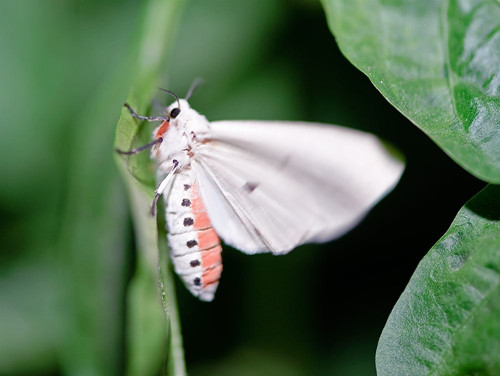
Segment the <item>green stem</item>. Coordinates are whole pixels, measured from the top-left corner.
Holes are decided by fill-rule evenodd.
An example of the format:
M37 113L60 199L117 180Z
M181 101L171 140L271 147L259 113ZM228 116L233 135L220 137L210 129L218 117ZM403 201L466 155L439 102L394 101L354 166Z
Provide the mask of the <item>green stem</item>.
M162 215L164 212L162 205L159 205L158 228L158 281L163 307L165 311L167 319L169 351L167 356L166 373L168 375L182 376L186 375L186 371L180 320L175 291L175 284L172 270L170 268L169 249L166 241L165 220Z

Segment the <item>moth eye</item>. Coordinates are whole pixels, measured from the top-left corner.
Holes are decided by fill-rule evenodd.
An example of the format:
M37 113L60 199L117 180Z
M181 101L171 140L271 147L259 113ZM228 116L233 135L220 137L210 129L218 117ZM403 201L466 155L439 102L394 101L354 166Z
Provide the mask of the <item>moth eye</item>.
M180 111L180 109L179 108L175 108L171 110L170 116L171 118L175 118L179 115Z

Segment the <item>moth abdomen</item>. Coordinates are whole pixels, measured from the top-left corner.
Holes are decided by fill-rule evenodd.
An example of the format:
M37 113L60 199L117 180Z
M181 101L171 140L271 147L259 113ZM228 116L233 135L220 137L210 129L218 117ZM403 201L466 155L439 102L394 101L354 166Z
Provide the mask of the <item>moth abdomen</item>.
M197 185L192 176L192 170L183 170L177 177L166 200L166 213L168 236L171 258L176 272L182 279L187 288L196 296L203 300L209 301L213 299L222 271L222 261L220 240L215 230L213 229L198 189Z

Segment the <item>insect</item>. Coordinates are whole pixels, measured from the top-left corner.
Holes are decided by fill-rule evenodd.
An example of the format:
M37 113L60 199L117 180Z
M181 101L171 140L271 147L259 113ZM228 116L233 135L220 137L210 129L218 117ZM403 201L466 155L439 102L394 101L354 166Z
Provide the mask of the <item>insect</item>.
M151 158L155 160L160 182L156 190L152 210L153 216L158 198L164 195L168 236L174 268L192 294L205 301L212 301L222 272L222 263L220 238L227 244L247 254L266 252L284 254L303 243L326 242L340 236L355 226L372 207L395 186L403 171L403 164L389 153L378 138L371 134L339 126L300 122L262 121L224 121L210 122L190 106L188 100L192 93L191 88L185 99L179 99L174 93L175 102L166 109L166 116L151 117L138 115L129 105L125 104L133 117L141 120L162 122L153 132L153 141L139 148L120 153L133 154L151 148Z

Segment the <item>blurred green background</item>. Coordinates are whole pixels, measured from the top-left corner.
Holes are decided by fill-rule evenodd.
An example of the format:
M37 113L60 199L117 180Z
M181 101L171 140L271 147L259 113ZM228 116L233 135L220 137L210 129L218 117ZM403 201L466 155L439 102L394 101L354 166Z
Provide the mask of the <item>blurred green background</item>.
M194 375L375 375L374 356L378 337L392 308L420 259L446 230L460 207L484 185L456 165L379 94L372 84L341 55L329 30L318 0L193 0L184 2L162 80L158 84L184 96L194 77L204 77L205 83L193 96L191 104L210 119L272 119L317 121L340 124L372 132L395 144L407 157L407 169L395 191L379 204L355 230L330 244L303 246L286 256L248 256L225 246L223 277L214 303L198 302L177 282L177 289L188 373ZM126 291L136 264L134 240L126 194L113 160L114 127L129 91L137 58L137 35L147 2L108 0L3 0L0 5L0 83L0 218L1 224L0 279L0 375L115 375L126 372Z

